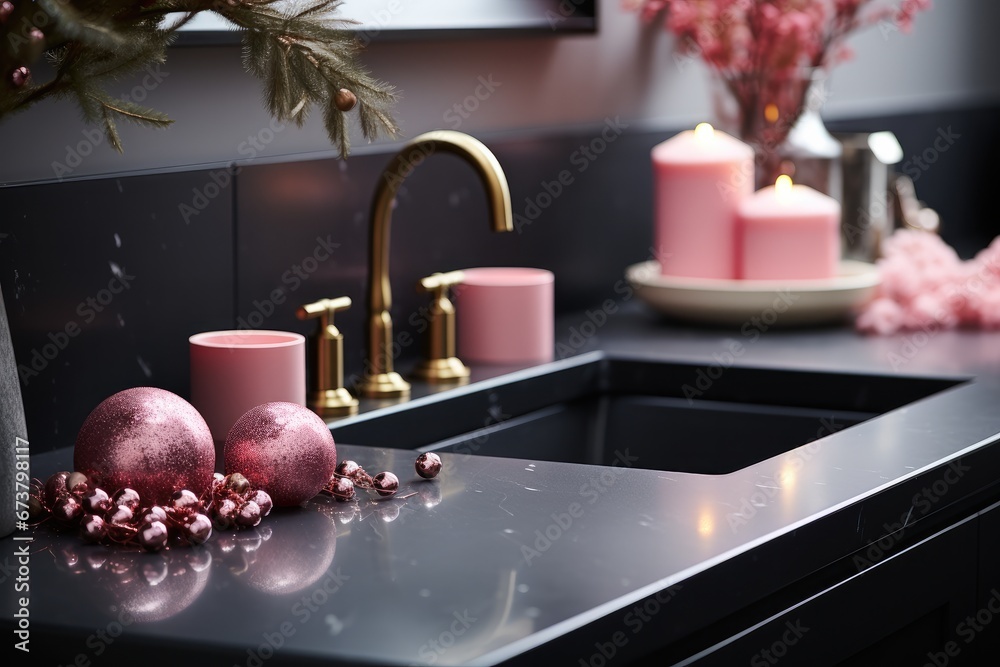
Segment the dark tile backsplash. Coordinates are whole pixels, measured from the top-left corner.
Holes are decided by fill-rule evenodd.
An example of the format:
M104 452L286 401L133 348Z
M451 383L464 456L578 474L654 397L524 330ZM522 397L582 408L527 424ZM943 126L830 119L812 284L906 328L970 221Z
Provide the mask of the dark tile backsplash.
M233 316L232 208L229 197L222 197L187 225L178 213L178 203L189 200L193 188L202 186L205 171L132 177L36 185L0 190L0 210L3 216L0 255L2 283L18 363L21 367L22 389L31 444L35 452L72 444L85 416L105 397L129 386L152 385L188 394L187 337L197 331L230 326Z
M369 209L375 183L390 154L359 154L346 162L332 159L243 166L231 184L225 170L151 174L0 189L0 284L6 298L17 360L25 369L22 386L32 444L36 452L71 444L84 417L104 397L127 387L150 384L188 396L188 336L195 332L236 326L311 332L316 325L295 319L296 306L322 297L351 296L355 305L336 322L345 334L347 374L361 372L364 363ZM511 234L491 233L481 184L468 166L453 156L432 156L404 182L393 217L390 255L395 333L410 332L426 297L414 291L417 279L432 272L486 265L516 265L548 268L556 273L557 309L563 312L596 307L615 296L626 265L649 258L651 247L651 177L648 150L673 132L623 132L604 126L537 139L504 138L487 141L503 166L510 184L519 230ZM1000 133L993 108L941 114L929 113L830 123L832 130L891 129L899 136L909 159L931 147L941 128L961 135L916 179L918 195L941 213L946 239L968 254L1000 232L994 196ZM423 341L403 350L399 366L405 371Z
M430 297L416 293L418 279L437 271L492 265L536 266L555 271L558 306L562 310L582 307L598 294L613 296L612 288L626 264L643 259L651 237L643 194L650 187L645 169L633 179L615 178L622 165L648 162L649 137L629 137L608 146L605 160L594 160L582 174L569 160L587 136L536 141L511 141L492 144L510 182L518 230L511 234L491 232L483 188L476 174L460 159L447 155L430 158L407 178L400 191L392 220L390 257L395 335L414 332L414 323ZM296 306L323 297L350 296L354 303L352 309L337 316L338 325L347 336L345 354L348 374L362 370L366 347L364 324L367 315L368 229L371 196L388 156L376 155L349 159L253 166L242 169L238 186L237 314L243 323L310 333L317 324L299 322L294 316ZM572 170L574 180L557 183L561 170ZM529 209L525 198L541 202L540 215ZM403 351L404 360L418 352L419 343Z

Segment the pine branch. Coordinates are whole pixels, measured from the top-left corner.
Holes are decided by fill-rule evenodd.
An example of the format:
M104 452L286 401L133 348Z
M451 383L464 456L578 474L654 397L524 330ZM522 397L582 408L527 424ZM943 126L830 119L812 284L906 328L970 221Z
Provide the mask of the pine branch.
M124 100L118 100L102 95L95 98L102 108L102 113L110 112L124 117L133 122L157 128L165 128L174 122L164 114Z
M98 13L81 11L71 3L57 0L36 0L41 10L54 20L53 29L45 37L59 41L74 41L88 44L100 49L111 50L122 47L124 42L124 36L117 32L112 18Z
M334 27L329 13L341 4L343 0L318 0L295 14L285 15L273 9L270 2L265 0L249 9L246 4L215 9L219 14L248 31L244 41L244 63L248 70L263 80L265 105L276 118L302 124L312 104L321 105L324 111L324 124L330 138L344 156L348 155L349 143L344 110L336 108L335 97L343 87L357 95L359 118L363 135L370 140L382 134L393 136L399 131L389 112L397 97L392 87L371 77L354 59L360 45L352 35Z
M170 120L167 115L125 100L117 100L108 96L102 91L91 98L100 106L101 123L104 128L104 134L107 138L110 146L120 153L124 151L115 121L115 115L120 116L132 122L151 127L168 128L174 121Z
M123 147L112 115L106 106L102 112L103 125L106 138L108 139L109 145L113 147L118 153L123 153Z
M20 13L9 17L0 27L0 39L15 46L0 52L0 72L32 65L43 50L57 73L52 80L39 84L29 80L16 89L4 90L0 81L0 120L48 97L72 97L89 123L101 124L111 146L122 151L116 120L122 119L161 128L171 124L166 115L111 96L104 87L148 66L165 60L166 49L178 29L202 11L213 11L244 29L244 67L262 81L266 108L277 119L303 124L314 103L323 109L325 127L332 142L346 158L350 146L346 117L349 108L337 108L337 93L345 88L355 95L362 134L369 139L399 132L390 111L397 98L392 87L373 78L356 60L361 44L344 26L352 21L332 16L344 0L308 0L303 7L284 10L273 0L156 0L146 5L127 0L37 0L33 3L16 3L16 12L43 10L49 16L42 39L23 39L16 33L22 24ZM174 11L183 15L170 23L163 18Z
M342 0L321 0L313 5L302 10L293 16L297 19L303 19L318 14L332 13L337 10L340 4L342 4Z
M346 130L346 124L344 114L336 108L332 100L324 107L324 125L327 132L331 138L336 137L338 149L342 156L348 155L350 150L350 139L349 134Z

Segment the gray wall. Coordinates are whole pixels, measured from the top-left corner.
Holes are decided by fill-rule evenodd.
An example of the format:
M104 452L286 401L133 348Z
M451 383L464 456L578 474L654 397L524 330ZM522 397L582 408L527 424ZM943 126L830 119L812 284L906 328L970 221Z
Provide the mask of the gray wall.
M636 124L663 128L689 125L710 115L706 72L698 62L674 59L671 38L659 29L642 25L635 14L621 9L622 0L600 0L600 32L594 36L463 39L429 42L373 42L364 58L373 71L399 88L403 97L396 111L405 137L430 129L455 126L478 135L551 129L599 123L605 116L619 114ZM91 147L76 109L68 101L49 101L0 124L0 183L6 183L221 162L330 150L318 116L301 129L292 127L272 134L256 80L242 72L239 47L174 47L159 75L126 82L119 89L169 114L177 123L165 132L132 127L124 128L125 157L102 145ZM836 70L827 115L832 118L973 105L1000 100L1000 79L994 72L1000 51L994 32L1000 24L1000 4L993 0L938 0L930 13L920 16L913 35L871 30L853 41L859 57ZM447 112L475 92L482 76L501 83L465 120ZM76 146L88 154L78 162L70 152ZM262 150L247 142L257 136Z

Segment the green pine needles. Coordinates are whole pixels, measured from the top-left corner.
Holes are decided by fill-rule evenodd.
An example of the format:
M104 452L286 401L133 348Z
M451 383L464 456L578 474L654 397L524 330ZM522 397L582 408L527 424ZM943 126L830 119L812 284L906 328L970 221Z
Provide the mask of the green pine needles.
M172 123L164 114L105 92L108 84L163 62L176 30L202 11L213 11L243 29L244 67L263 82L265 106L276 119L302 125L314 104L322 109L325 127L331 141L345 157L351 149L345 114L356 105L363 135L370 140L381 134L394 137L398 129L389 112L396 98L392 87L373 78L355 59L360 47L357 38L343 26L350 21L332 17L343 0L305 0L297 5L286 0L146 0L142 2L73 0L0 0L0 120L47 97L68 97L74 99L88 122L101 125L111 146L123 151L116 123L122 119L154 127L165 127ZM30 73L35 62L44 55L55 73L47 82L36 82Z

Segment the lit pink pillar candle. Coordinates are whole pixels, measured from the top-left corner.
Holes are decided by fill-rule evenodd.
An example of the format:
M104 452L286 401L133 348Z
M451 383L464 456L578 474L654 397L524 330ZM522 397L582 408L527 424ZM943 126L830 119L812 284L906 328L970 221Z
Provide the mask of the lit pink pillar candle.
M759 280L792 279L823 279L836 277L840 255L840 230L841 206L836 200L804 185L794 185L788 176L780 176L774 186L765 187L740 204L738 219L738 236L741 278Z
M739 202L753 193L754 171L754 153L751 147L727 134L714 130L711 125L702 123L693 131L685 131L653 148L655 220L655 245L663 275L724 279L736 278L735 216Z

